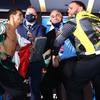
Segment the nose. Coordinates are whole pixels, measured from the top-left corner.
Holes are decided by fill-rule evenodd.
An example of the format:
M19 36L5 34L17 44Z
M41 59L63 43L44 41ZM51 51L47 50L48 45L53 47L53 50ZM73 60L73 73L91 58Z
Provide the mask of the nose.
M56 20L57 18L57 16L53 16L55 17L52 19Z
M57 16L55 16L54 19L57 19Z

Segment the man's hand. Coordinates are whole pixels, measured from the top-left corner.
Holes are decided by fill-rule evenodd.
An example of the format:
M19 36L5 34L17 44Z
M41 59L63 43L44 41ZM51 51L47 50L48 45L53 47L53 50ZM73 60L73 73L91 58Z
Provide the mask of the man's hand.
M95 27L97 32L100 32L100 28L99 27Z
M18 26L14 20L14 16L11 16L9 21L8 22L8 29L12 30L16 30L17 26Z
M33 36L31 32L28 32L27 34L29 38L32 38Z
M54 68L55 66L55 68L59 66L59 60L57 56L53 55L52 58L52 64Z
M27 36L32 39L33 42L35 40L35 36L33 36L33 35L30 31L29 33L28 31Z
M100 28L99 27L95 27L96 30L99 36L98 37L99 41L100 39Z
M11 17L7 24L6 34L6 38L3 44L4 47L7 54L12 56L15 52L16 48L17 41L16 30L16 26L17 28L16 24L17 25L14 20L14 18L12 15Z

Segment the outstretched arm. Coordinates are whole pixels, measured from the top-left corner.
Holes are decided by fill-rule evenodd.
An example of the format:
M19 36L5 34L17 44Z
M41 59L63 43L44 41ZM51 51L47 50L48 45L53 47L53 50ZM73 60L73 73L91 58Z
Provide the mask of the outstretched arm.
M67 22L64 26L59 36L55 39L54 44L54 50L55 48L54 52L57 54L59 50L59 49L66 39L71 35L73 35L71 34L75 31L76 27L75 29L76 24L72 22Z
M17 41L16 30L17 26L14 20L13 15L9 21L8 20L6 31L6 38L3 44L4 47L7 54L11 56L13 56L14 52L15 53Z

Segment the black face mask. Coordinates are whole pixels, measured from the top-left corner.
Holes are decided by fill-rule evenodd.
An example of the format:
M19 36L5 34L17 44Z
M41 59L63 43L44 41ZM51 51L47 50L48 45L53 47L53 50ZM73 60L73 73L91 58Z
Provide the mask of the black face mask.
M26 17L25 17L27 21L31 23L35 21L35 16L32 14L28 14L30 15L26 15Z
M59 28L60 24L61 26L61 21L57 23L52 23L52 24L55 28Z

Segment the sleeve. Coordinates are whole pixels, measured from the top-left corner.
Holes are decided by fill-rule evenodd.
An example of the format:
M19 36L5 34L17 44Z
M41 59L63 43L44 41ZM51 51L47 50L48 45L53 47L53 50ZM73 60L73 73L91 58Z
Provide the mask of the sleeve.
M25 38L28 39L27 33L28 31L24 26L23 22L22 24L20 24L17 28L17 33L21 35L20 36Z
M55 39L54 44L54 54L57 55L60 48L62 44L63 46L64 41L70 36L71 36L73 32L74 32L76 28L76 24L72 22L66 22L68 23L64 24L64 26L59 36Z
M41 24L38 28L37 32L38 31L37 37L38 36L46 36L46 27L45 27L42 25Z

